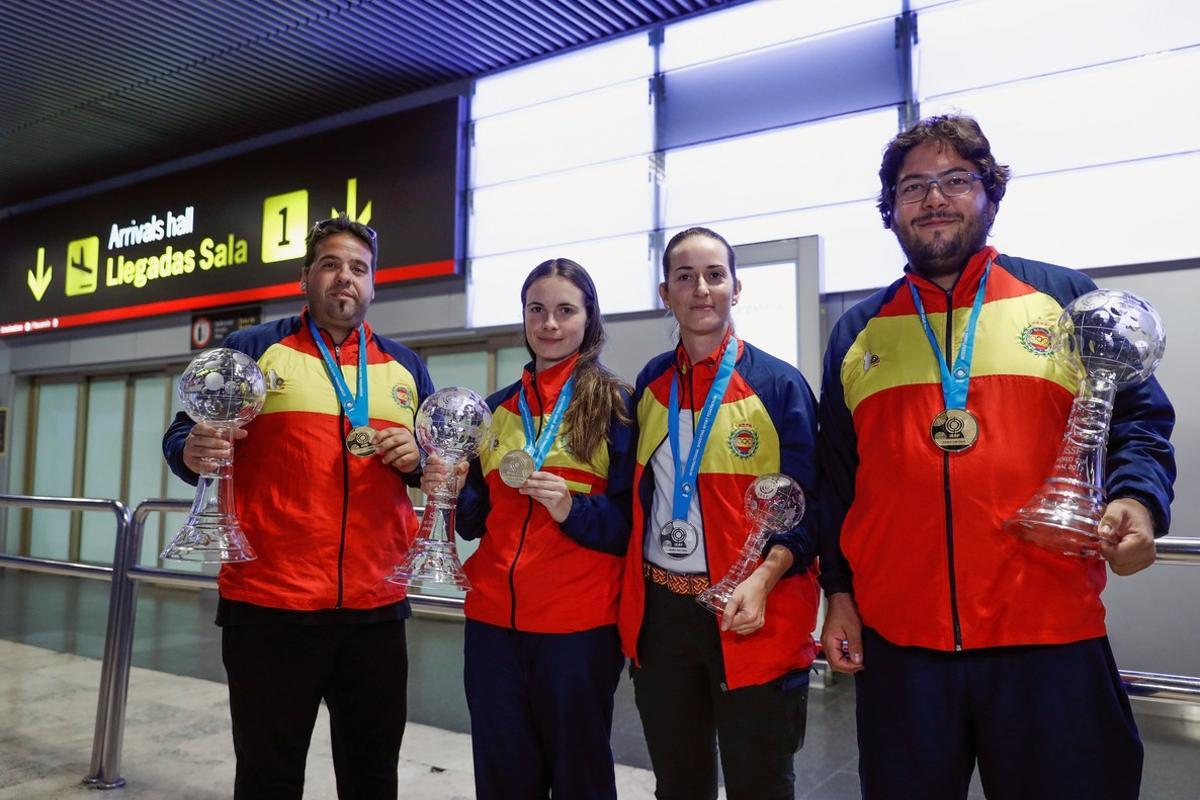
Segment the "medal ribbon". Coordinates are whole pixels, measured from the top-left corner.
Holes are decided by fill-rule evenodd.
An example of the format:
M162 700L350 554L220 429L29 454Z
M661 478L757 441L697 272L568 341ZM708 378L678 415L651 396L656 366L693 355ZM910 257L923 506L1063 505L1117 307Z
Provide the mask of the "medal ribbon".
M945 409L966 409L970 378L976 327L984 302L986 287L992 261L989 259L984 268L963 339L951 369L939 345L929 322L918 290L910 279L909 285L917 312L928 340L939 363Z
M519 392L518 403L524 426L526 443L523 449L532 456L535 470L540 470L553 444L572 397L574 385L574 375L572 375L562 387L555 405L539 436L536 433L530 408L526 400L524 386Z
M672 515L673 520L686 521L704 449L734 370L737 355L738 343L737 338L730 336L717 373L707 395L698 421L695 426L686 465L681 465L679 434L679 404L678 373L673 377L670 389L668 427L675 476Z
M357 379L357 394L352 397L345 379L339 367L333 358L316 325L310 316L307 320L309 329L316 343L340 404L344 410L353 428L369 425L369 403L367 375L365 327L361 323L358 327L359 343L359 353Z

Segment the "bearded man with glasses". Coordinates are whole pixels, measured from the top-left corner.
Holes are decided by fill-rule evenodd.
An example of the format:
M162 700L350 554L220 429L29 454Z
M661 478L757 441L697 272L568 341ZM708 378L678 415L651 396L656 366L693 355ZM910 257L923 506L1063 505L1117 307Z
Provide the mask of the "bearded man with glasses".
M1064 557L1005 533L1000 526L1038 489L1054 462L1079 378L1049 347L1056 320L1069 301L1096 288L1088 277L1072 270L1001 254L986 242L1010 176L973 118L948 116L924 119L894 139L884 152L878 208L908 260L903 277L851 309L836 324L826 353L821 403L821 581L830 601L821 641L832 668L855 675L862 792L866 798L965 799L976 762L985 792L993 800L1138 797L1143 747L1108 644L1100 595L1108 566L1119 576L1137 572L1154 562L1154 537L1167 533L1175 469L1172 445L1173 409L1154 378L1118 393L1110 440L1107 507L1101 524L1103 561Z

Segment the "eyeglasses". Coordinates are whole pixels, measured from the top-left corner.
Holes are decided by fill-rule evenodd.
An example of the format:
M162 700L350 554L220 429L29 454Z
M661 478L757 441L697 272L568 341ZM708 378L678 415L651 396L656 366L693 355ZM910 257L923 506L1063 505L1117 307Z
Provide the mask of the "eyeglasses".
M325 230L338 224L340 217L333 217L316 222L313 227L312 233L324 233ZM377 241L377 232L372 228L364 224L352 221L356 228L360 228L365 231L371 241L373 242Z
M936 185L943 196L947 198L967 195L972 189L975 181L983 180L980 175L966 171L958 171L932 178L913 178L905 180L893 187L894 195L900 203L913 203L925 200L931 187Z

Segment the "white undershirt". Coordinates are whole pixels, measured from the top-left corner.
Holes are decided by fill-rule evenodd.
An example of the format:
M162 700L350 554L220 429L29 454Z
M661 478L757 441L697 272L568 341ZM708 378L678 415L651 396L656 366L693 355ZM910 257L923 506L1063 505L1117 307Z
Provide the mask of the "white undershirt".
M704 542L704 532L698 496L698 485L691 498L687 518L698 534L695 549L688 555L681 557L669 554L663 550L660 535L662 530L672 518L675 472L669 436L663 441L651 457L650 464L654 478L654 487L649 526L644 534L644 560L670 571L680 573L707 573L707 567ZM681 409L679 413L679 442L681 460L685 465L693 438L694 422L693 412L689 409Z

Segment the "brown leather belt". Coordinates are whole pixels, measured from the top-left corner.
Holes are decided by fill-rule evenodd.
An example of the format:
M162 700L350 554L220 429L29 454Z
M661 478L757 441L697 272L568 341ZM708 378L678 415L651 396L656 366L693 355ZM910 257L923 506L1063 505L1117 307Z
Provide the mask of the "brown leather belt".
M705 574L682 574L669 571L649 562L643 562L644 577L652 583L666 588L671 592L679 595L690 596L698 595L710 586L709 577Z

